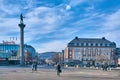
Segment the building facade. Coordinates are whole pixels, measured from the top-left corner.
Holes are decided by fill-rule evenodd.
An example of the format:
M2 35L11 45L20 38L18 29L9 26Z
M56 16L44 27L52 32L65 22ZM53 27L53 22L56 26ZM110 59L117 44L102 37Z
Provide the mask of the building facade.
M110 63L114 63L114 59L115 61L114 56L115 58L116 45L115 43L110 41L106 39L104 38L106 37L100 38L80 38L76 37L71 41L69 42L66 48L64 53L64 57L65 61L70 61L77 60L81 61L85 64L89 63L91 64L99 62L103 63L102 62L106 61Z
M15 42L2 42L4 43L0 43L0 62L3 63L7 61L8 63L13 64L19 64L21 57L20 51L20 47L19 44L15 44ZM29 63L30 62L31 62L33 58L37 55L35 50L32 46L25 44L24 45L24 52L25 62Z
M118 62L116 62L119 67L120 65L120 48L116 48L116 61Z

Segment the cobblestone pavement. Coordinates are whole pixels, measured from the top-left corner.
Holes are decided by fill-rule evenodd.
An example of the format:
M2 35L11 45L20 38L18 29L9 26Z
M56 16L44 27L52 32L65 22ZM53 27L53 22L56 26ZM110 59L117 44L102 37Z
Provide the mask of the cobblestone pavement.
M110 71L95 70L89 69L85 69L77 68L79 69L73 68L63 69L63 70L60 77L56 75L56 70L54 69L44 69L39 68L37 72L33 72L32 73L31 68L21 67L0 67L0 80L120 80L120 71L114 71L116 70Z

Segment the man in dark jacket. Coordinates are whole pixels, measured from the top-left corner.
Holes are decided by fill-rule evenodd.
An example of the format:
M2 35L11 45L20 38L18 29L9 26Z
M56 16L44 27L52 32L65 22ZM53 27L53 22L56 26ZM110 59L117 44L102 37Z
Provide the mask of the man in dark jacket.
M61 72L62 72L60 64L58 64L57 67L57 74L59 77Z

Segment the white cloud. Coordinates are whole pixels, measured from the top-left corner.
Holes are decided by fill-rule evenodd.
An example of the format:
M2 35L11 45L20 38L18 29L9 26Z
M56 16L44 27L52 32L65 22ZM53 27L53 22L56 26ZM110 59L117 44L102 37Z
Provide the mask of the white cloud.
M69 6L68 4L66 7L66 10L70 10L71 8L70 4Z
M15 5L8 3L10 2L5 1L4 3L4 0L1 0L0 3L0 10L6 13L7 14L15 14L20 12L20 7L18 5L14 4Z
M93 12L94 8L95 10L94 5L92 5L88 7L85 9L88 13L90 11L91 13L91 9Z
M47 52L52 51L61 52L64 48L65 50L66 44L67 46L67 41L63 40L59 41L61 40L57 40L55 41L54 39L53 41L41 44L42 45L37 45L38 47L38 52L42 52L40 53L45 52L49 51Z
M38 7L34 9L32 10L34 11L32 11L27 14L26 13L25 23L27 24L25 30L26 37L29 33L29 35L32 35L28 37L32 37L28 39L30 40L31 39L31 41L33 37L39 35L39 36L44 34L48 34L48 33L56 31L56 30L62 23L63 22L67 19L69 18L65 18L69 16L69 14L67 13L64 12L66 11L61 12L58 7L53 8L45 7ZM59 11L60 11L60 13L56 12Z
M23 7L23 9L27 9L32 8L34 3L33 0L25 0L23 1L27 4L25 5L27 6ZM25 2L25 1L26 1L26 2Z
M120 24L120 17L119 19L120 15L120 8L118 11L105 17L105 22L103 23L103 27L106 27L102 29L109 30L113 30L119 28Z
M119 19L120 15L120 9L118 10L117 11L113 13L108 15L104 15L103 18L104 19L103 22L99 23L101 24L101 29L99 29L99 32L102 33L98 35L101 36L103 36L107 38L107 39L111 41L116 42L118 48L119 46L120 48L120 42L119 44L120 38L120 34L119 36L120 28L119 30L120 22L120 17Z
M52 9L48 7L38 7L34 9L32 10L34 11L32 11L27 14L26 15L24 21L26 25L25 30L25 41L26 43L31 41L34 39L32 38L37 39L38 39L42 36L46 34L46 35L50 33L51 32L57 31L56 30L58 26L59 28L59 26L62 22L63 21L62 18L63 16L56 13L56 12L58 9L59 8L54 8ZM36 37L37 36L39 37Z
M5 34L3 35L8 34L12 32L18 32L19 30L18 23L18 19L14 18L1 18L0 21L3 23L1 24L0 25L1 34ZM4 30L3 31L3 29L4 29Z
M1 21L0 28L1 32L0 33L0 37L1 41L4 39L8 40L10 35L14 35L18 37L19 31L18 22L19 24L19 15L18 18L13 18L17 16L13 16L21 13L21 11L23 11L23 15L25 15L24 23L26 24L25 30L24 35L25 33L25 43L29 44L29 41L31 44L30 45L34 46L38 52L53 51L60 51L66 47L68 45L66 45L70 40L62 40L62 38L64 39L64 37L69 39L74 36L79 35L81 37L103 37L105 36L108 40L112 41L119 42L120 38L119 40L120 35L118 33L120 32L119 28L120 24L120 10L119 10L112 14L107 15L103 14L98 13L100 12L90 11L95 9L94 5L86 8L85 10L91 12L78 15L79 14L75 15L77 13L77 9L75 10L76 12L74 12L74 8L76 8L76 6L80 5L85 2L89 2L88 5L90 5L93 3L90 4L90 1L86 0L71 0L66 3L62 3L59 5L54 6L50 7L48 2L45 6L43 4L45 4L44 2L37 0L22 0L18 1L21 3L15 3L13 6L13 3L9 3L8 5L5 5L9 2L4 3L5 0L0 0L0 6L1 4L0 11L2 11L0 17L0 23ZM39 42L31 43L33 42L37 40L41 40L45 38L44 37L48 39L49 38L56 38L50 42L49 41L45 43ZM49 35L49 33L51 33L54 35ZM36 4L40 4L42 5L37 5L36 7ZM4 18L8 16L10 17L6 18ZM88 30L92 28L93 30ZM18 42L19 44L19 40L18 38ZM61 39L61 40L57 40L57 39Z
M70 0L70 1L69 5L72 6L76 6L82 3L88 1L86 0Z

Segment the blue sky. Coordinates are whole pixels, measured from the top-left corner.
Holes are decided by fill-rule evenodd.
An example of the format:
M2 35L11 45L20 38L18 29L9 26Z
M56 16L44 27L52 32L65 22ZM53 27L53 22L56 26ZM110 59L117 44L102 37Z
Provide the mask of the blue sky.
M9 41L11 36L12 37L17 37L17 39L16 43L20 44L19 43L19 33L20 29L19 29L18 25L20 21L19 16L21 12L25 16L24 21L26 25L25 30L24 28L25 33L24 34L25 38L24 40L25 44L28 44L33 46L36 50L36 51L40 53L48 51L62 51L66 47L68 42L70 42L76 35L80 38L100 38L105 37L109 40L113 42L116 42L118 48L120 45L120 0L0 0L0 42L5 41Z

